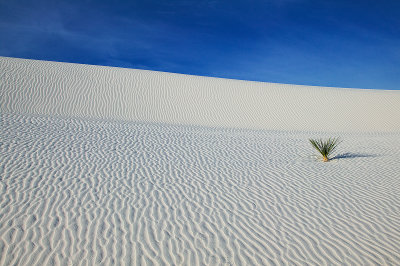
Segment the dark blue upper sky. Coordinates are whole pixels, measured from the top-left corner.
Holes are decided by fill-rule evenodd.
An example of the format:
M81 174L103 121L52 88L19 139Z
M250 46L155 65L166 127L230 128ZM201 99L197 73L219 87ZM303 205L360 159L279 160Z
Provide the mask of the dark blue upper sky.
M284 83L341 87L385 89L400 89L400 0L317 0L210 0L144 0L123 1L101 0L60 1L42 0L31 1L23 0L0 0L0 56L114 66L229 78Z

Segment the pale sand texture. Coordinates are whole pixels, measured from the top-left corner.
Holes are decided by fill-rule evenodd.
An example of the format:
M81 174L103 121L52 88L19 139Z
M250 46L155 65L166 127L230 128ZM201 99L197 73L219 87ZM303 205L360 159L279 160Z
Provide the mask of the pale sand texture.
M230 265L400 265L400 92L309 87L228 80L145 71L16 59L0 57L0 265ZM345 141L339 146L337 158L328 163L321 163L315 156L307 138L339 136ZM332 96L333 104L321 109Z
M313 87L244 81L174 74L160 72L29 60L0 57L1 81L0 100L1 110L5 112L33 113L38 114L127 120L224 127L264 129L335 131L400 131L400 91L386 91Z

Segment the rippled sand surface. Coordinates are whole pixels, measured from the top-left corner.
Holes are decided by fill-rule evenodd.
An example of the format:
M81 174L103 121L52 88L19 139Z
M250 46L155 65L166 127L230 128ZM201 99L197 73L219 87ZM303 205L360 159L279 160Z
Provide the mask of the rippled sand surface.
M287 123L296 116L284 117L285 110L274 110L275 114L281 114L282 122L278 119L260 123L253 121L245 127L241 120L254 107L244 106L237 121L231 114L215 114L208 110L199 110L197 116L193 111L197 106L165 108L164 117L158 106L146 106L147 99L137 100L138 107L118 106L120 99L126 99L126 106L130 106L128 96L111 94L105 97L70 100L75 98L72 92L85 90L90 82L64 72L65 79L73 81L74 86L46 75L51 70L60 75L63 68L86 68L88 73L97 73L97 67L16 59L0 58L1 65L9 75L1 82L0 145L0 265L275 265L400 265L400 130L396 129L396 113L379 121L383 126L370 130L369 118L363 117L366 127L348 124L348 131L339 126L347 124L346 117L335 117L340 122L336 131L322 126L303 131ZM321 162L308 142L308 137L325 137L340 136L343 140L334 159L327 163ZM389 110L396 112L396 107L387 103L396 103L398 92L370 92L378 95L376 116ZM116 84L104 78L100 92L106 92ZM123 89L134 98L145 97L133 87ZM134 76L129 70L99 68L104 70ZM217 117L232 118L219 126ZM194 96L209 104L207 96ZM45 92L45 87L58 92ZM341 89L331 89L340 95ZM230 109L225 105L219 112ZM237 127L228 127L236 121ZM296 112L306 112L299 107ZM184 118L188 120L180 123L179 119Z

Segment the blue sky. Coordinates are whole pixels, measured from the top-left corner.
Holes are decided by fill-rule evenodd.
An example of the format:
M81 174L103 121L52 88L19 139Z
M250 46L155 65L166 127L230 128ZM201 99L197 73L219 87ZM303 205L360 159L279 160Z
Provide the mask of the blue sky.
M400 1L374 0L335 0L316 1L310 0L223 0L219 1L183 0L104 1L80 0L61 1L39 0L35 1L17 0L0 0L0 56L134 68L207 76L271 82L324 86L383 89L400 89Z

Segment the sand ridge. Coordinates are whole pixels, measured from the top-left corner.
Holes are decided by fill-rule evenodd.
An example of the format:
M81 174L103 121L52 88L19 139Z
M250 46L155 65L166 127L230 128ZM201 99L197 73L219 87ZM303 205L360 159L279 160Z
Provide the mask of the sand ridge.
M243 81L176 74L152 71L30 60L0 57L1 80L0 87L1 96L0 103L1 111L53 115L154 122L222 127L288 130L340 131L364 132L373 131L400 132L400 127L400 91L388 91L330 88Z

